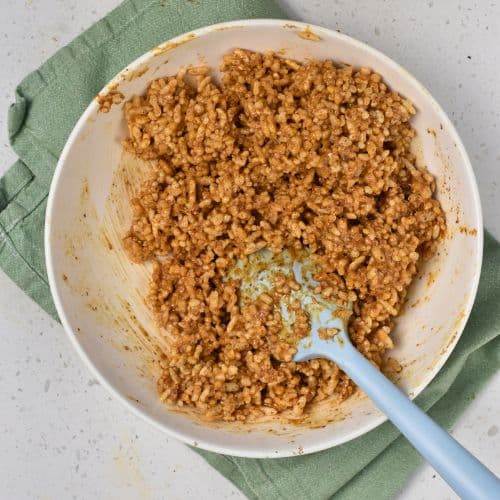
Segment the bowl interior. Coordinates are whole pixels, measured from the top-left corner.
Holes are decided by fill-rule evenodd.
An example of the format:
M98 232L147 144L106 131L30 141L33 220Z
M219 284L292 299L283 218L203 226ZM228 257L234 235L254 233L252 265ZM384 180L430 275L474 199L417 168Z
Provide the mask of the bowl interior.
M100 113L94 101L78 122L62 154L51 189L47 213L46 245L49 279L60 317L74 344L101 382L138 413L158 426L190 444L228 454L258 457L274 457L313 452L339 444L367 432L384 420L383 415L362 395L356 395L341 405L321 404L312 414L306 426L270 422L244 426L201 423L176 409L169 409L158 401L152 363L151 337L159 332L143 299L148 286L149 266L132 264L125 256L120 241L130 222L128 199L146 167L129 155L123 155L120 144L126 132L121 104L112 106L109 113ZM415 396L428 384L447 358L462 331L474 298L481 264L482 242L480 206L474 177L461 142L447 117L423 87L392 61L370 48L343 35L318 27L311 28L321 39L312 41L298 36L306 25L281 21L258 20L236 22L203 29L152 50L118 75L114 81L127 100L136 94L143 93L151 79L176 73L181 66L207 64L216 70L223 54L232 48L241 47L258 51L274 50L294 59L331 59L377 70L392 88L413 101L417 110L413 125L419 134L415 146L419 160L436 176L439 198L447 216L448 234L439 252L424 268L412 287L404 314L399 318L394 336L396 348L389 354L404 366L397 382L410 396Z

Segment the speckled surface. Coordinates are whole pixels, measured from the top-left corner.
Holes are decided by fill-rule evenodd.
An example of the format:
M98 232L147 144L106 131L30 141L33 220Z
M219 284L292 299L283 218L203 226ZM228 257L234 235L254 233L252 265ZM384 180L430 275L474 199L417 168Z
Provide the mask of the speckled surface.
M87 498L216 499L241 498L241 494L198 456L178 442L163 435L124 410L91 376L70 345L61 327L50 319L0 272L0 465L2 484L1 498ZM500 140L500 76L498 34L500 6L497 2L460 2L454 1L396 2L312 0L280 0L294 17L340 30L372 45L398 61L426 85L452 118L468 150L478 179L487 227L500 239ZM0 175L15 159L8 146L6 131L6 112L16 84L22 77L88 26L118 4L118 0L0 0L0 98ZM453 435L499 474L500 470L500 375L497 376L471 405L455 427ZM401 494L402 499L457 498L429 466L422 466Z

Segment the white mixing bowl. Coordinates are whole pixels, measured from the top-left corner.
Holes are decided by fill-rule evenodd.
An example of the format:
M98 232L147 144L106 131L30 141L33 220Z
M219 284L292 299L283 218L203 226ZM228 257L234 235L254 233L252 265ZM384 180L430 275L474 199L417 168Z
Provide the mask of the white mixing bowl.
M221 453L251 457L280 457L317 451L340 444L363 434L386 420L364 395L355 395L340 406L324 403L314 411L307 424L302 426L272 422L252 425L208 424L159 402L146 332L154 335L157 329L143 298L148 286L148 266L132 264L124 255L120 241L130 222L128 195L138 177L138 170L130 157L122 157L121 140L127 135L121 104L112 106L109 113L99 112L99 104L94 100L83 114L69 137L56 169L48 200L45 240L47 270L57 311L73 345L101 383L130 409L160 429L190 444ZM477 186L467 154L451 122L427 90L406 71L383 54L345 35L313 25L310 30L321 40L306 39L298 35L306 29L306 24L276 20L252 20L232 22L204 28L170 41L144 55L119 74L101 93L118 90L128 99L144 92L151 80L176 73L182 65L205 63L217 69L224 53L237 47L260 51L274 50L294 59L328 59L371 68L380 73L391 87L411 100L418 111L412 123L418 132L417 157L437 177L437 195L447 216L448 234L437 256L427 264L411 289L405 311L398 321L394 336L396 348L388 354L404 366L397 383L412 397L421 392L437 373L452 351L466 323L477 289L482 257L482 218Z

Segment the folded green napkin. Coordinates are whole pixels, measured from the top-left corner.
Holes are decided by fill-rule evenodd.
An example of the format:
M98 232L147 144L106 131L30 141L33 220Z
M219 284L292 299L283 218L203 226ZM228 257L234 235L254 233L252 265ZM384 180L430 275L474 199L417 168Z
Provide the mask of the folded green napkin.
M172 37L195 28L223 21L255 17L286 17L273 2L263 0L127 0L46 62L40 69L27 76L16 89L16 103L9 109L9 131L12 147L20 158L0 181L0 265L10 277L52 316L57 317L48 286L43 255L43 226L47 194L57 159L72 128L80 115L96 93L122 68L152 47ZM207 461L228 478L250 498L275 499L374 498L390 498L398 492L420 461L418 455L391 424L387 423L347 444L317 454L286 459L263 460L235 458L197 450ZM449 429L484 384L497 370L500 364L500 310L498 306L500 295L500 245L486 233L483 273L475 306L467 327L455 351L439 374L416 401L440 423Z

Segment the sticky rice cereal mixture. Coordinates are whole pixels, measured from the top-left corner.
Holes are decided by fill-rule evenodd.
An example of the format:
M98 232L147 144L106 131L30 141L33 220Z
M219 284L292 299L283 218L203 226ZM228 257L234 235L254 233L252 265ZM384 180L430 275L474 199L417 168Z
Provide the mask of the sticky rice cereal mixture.
M439 202L434 198L435 178L424 168L418 167L409 147L416 133L409 122L416 111L412 103L386 86L381 76L365 68L338 66L330 60L301 63L276 56L237 49L223 57L221 84L215 83L208 68L198 67L180 71L177 75L152 81L145 93L124 104L129 133L123 144L126 150L152 163L152 171L132 203L133 221L123 243L132 262L152 261L155 265L147 300L169 339L157 388L163 402L195 408L211 420L242 421L273 415L301 419L314 403L331 397L334 405L353 394L354 384L334 363L320 359L299 363L292 362L298 338L307 334L310 319L299 306L292 336L281 336L282 324L277 297L297 285L284 279L276 293L266 293L244 306L239 303L239 281L226 278L237 261L265 247L274 251L307 249L321 270L316 277L323 296L342 303L353 302L353 311L348 321L348 332L358 350L381 369L387 369L384 353L394 346L390 335L420 261L432 256L445 230L445 217Z

